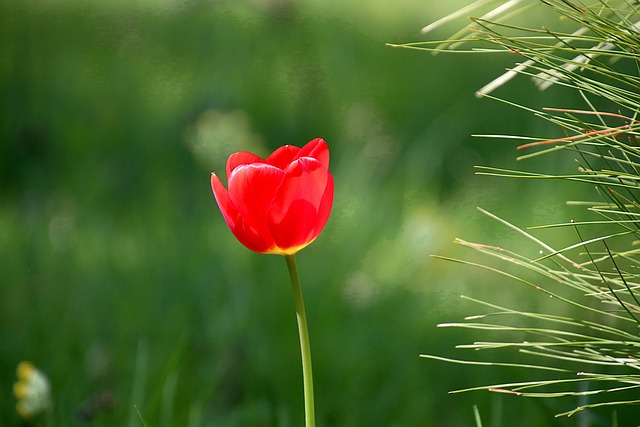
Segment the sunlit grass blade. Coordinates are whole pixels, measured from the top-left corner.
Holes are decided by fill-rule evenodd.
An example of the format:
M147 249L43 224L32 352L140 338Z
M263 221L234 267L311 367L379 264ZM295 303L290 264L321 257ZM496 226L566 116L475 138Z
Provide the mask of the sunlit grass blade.
M524 239L513 249L456 239L456 243L475 251L481 258L472 260L443 256L436 257L496 274L507 281L526 285L536 296L552 298L567 309L560 314L513 309L467 297L492 311L465 317L463 322L442 322L437 326L470 330L491 336L455 346L460 349L491 351L515 351L520 357L535 358L537 362L481 362L427 355L422 356L433 360L472 365L549 370L555 377L466 388L454 392L484 390L520 396L542 398L599 396L599 401L581 399L575 409L557 414L568 416L591 408L639 403L608 396L618 393L632 391L640 387L639 331L640 315L640 249L633 247L640 242L640 105L639 86L640 6L635 2L616 0L589 3L560 0L526 2L503 1L489 13L470 18L471 22L447 40L411 43L405 47L435 51L455 50L467 54L507 54L516 57L514 66L479 90L477 95L525 111L555 129L556 134L546 136L485 134L478 137L513 141L523 153L516 158L521 161L562 152L575 154L574 173L536 172L478 165L476 175L533 180L556 180L594 188L600 200L584 202L570 200L569 205L586 207L586 213L596 217L521 228L485 210L480 211ZM519 75L531 78L533 90L558 89L574 91L585 106L532 108L491 94ZM567 231L568 242L552 246L533 234L548 230ZM547 17L546 25L536 26L527 19L515 19L516 13L535 8ZM439 26L455 21L463 13L458 13L437 22ZM488 4L479 1L470 12ZM616 372L591 372L596 367ZM531 242L538 248L539 253L531 252Z

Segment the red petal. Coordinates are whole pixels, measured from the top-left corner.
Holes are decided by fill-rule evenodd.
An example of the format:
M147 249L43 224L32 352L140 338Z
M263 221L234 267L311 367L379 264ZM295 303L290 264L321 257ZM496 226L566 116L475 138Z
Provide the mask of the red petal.
M266 162L282 170L284 170L289 166L291 162L297 158L300 150L297 146L286 145L279 148L272 153L266 160Z
M320 202L317 213L315 235L318 236L324 227L329 218L332 207L333 200L334 194L334 182L332 177L329 172L328 177L327 186Z
M328 218L333 196L333 181L328 170L316 159L305 157L293 162L286 172L269 212L269 226L276 245L283 250L289 248L302 247L313 241L321 231Z
M239 166L257 163L265 163L265 160L254 154L247 152L238 152L233 154L228 158L226 166L226 172L227 180L229 180L233 171Z
M329 159L330 159L328 146L324 140L320 138L315 138L307 143L304 147L300 149L300 153L298 155L299 158L304 157L309 157L317 159L327 170L329 167Z
M233 229L235 225L237 213L234 208L230 201L228 192L219 179L215 173L212 173L211 178L211 184L214 196L223 216L229 227Z
M273 245L272 241L267 241L253 229L247 225L237 210L230 198L229 193L225 188L214 172L211 178L211 183L214 195L225 221L234 235L243 245L252 250L258 252L267 252Z
M229 180L229 197L245 224L245 228L261 237L269 247L273 247L274 242L269 229L267 217L269 209L275 196L276 191L284 176L284 172L273 166L262 163L238 166L233 172Z

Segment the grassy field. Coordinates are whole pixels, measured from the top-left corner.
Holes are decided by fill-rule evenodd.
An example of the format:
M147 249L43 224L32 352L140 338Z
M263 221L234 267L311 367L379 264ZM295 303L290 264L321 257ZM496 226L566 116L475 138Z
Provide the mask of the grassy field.
M436 323L457 320L478 310L458 295L488 298L498 294L503 305L539 306L529 291L490 274L431 259L429 254L457 255L461 250L450 243L456 237L510 244L516 237L475 210L480 205L524 226L565 220L578 214L562 202L588 193L585 188L474 177L474 164L513 166L516 153L512 143L470 137L478 133L544 133L546 127L524 113L492 101L474 99L473 92L509 65L500 58L438 56L387 47L384 43L418 40L420 27L446 13L424 2L381 2L245 1L97 3L9 0L0 6L0 291L0 426L20 426L11 389L19 361L28 359L49 376L52 388L54 426L300 426L303 418L301 371L292 297L283 258L252 253L235 241L217 209L209 184L210 171L222 171L228 154L245 149L264 155L282 144L300 145L322 136L330 145L336 194L332 216L320 239L298 255L308 315L316 381L316 409L320 426L466 426L474 424L473 408L476 404L486 426L507 426L515 416L526 426L575 425L575 419L554 420L552 415L575 405L575 401L524 400L496 394L447 395L451 389L525 377L520 371L441 364L419 358L421 352L453 356L455 344L476 339L471 333L437 329ZM539 94L525 80L513 82L514 97L533 105L552 105L568 99L561 91ZM559 159L527 162L525 168L572 168Z

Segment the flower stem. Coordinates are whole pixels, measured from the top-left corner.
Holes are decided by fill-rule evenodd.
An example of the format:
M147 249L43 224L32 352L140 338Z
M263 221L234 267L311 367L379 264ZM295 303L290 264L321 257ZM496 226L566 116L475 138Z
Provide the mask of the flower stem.
M300 343L302 362L304 391L305 413L305 427L315 427L313 381L311 355L306 316L302 292L296 261L294 255L285 255L287 265L293 290Z

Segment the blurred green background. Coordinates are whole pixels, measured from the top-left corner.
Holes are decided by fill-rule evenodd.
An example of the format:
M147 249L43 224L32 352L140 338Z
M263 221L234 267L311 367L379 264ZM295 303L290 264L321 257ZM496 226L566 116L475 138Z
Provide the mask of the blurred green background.
M437 329L434 325L483 310L458 298L461 293L511 306L538 304L528 291L495 276L430 258L430 254L458 255L454 237L497 243L513 241L514 235L475 211L479 205L523 226L568 220L564 199L579 198L574 189L543 182L519 182L474 176L474 164L537 169L541 160L515 165L515 143L471 137L480 133L557 135L526 113L489 100L477 100L473 93L514 61L508 57L452 55L442 57L384 45L425 39L418 30L466 2L271 0L235 1L144 1L6 0L0 4L0 340L0 425L19 426L11 389L19 360L30 360L46 373L52 382L55 423L61 426L300 426L303 419L301 371L293 302L284 259L252 253L234 240L217 208L209 186L210 172L223 170L228 154L245 149L263 155L283 144L301 145L320 136L330 145L336 194L332 215L322 237L298 255L309 320L319 426L473 426L473 405L477 405L486 426L506 426L517 415L524 425L575 425L575 419L553 420L554 413L574 407L577 401L526 400L486 393L447 395L452 389L526 377L525 373L439 363L418 358L423 353L475 358L452 347L481 337L458 331ZM526 79L518 79L503 94L532 106L567 106L567 95L555 90L539 94ZM545 167L567 168L563 158L545 158ZM114 407L101 410L95 397L108 395ZM430 38L448 36L455 26Z

